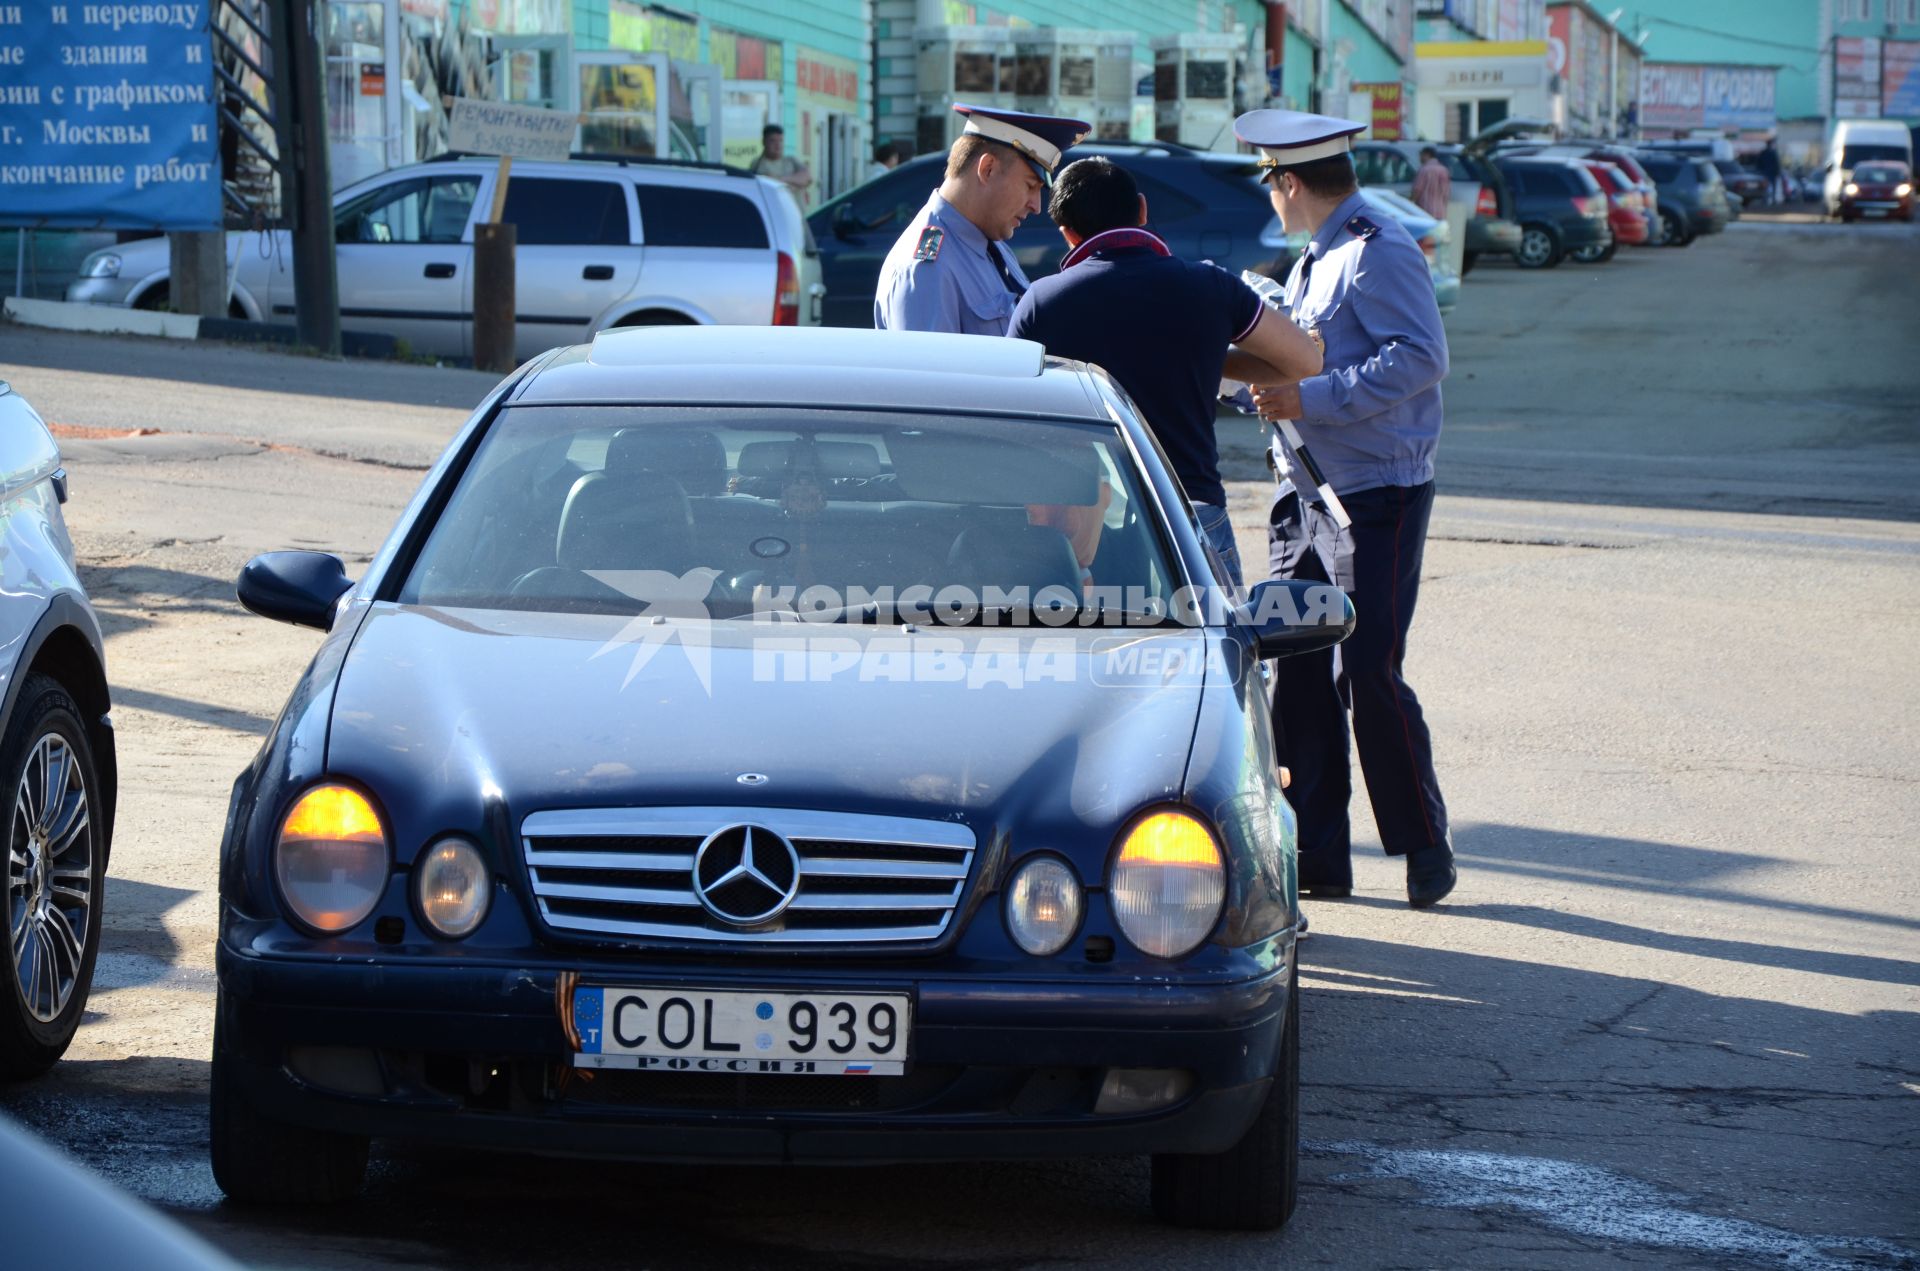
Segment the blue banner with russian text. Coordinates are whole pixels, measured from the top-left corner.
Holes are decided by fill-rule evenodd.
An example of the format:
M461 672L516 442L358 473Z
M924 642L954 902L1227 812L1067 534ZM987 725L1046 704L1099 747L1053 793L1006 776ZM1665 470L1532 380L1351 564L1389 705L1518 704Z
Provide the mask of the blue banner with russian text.
M83 0L0 0L0 225L22 227L183 230L213 230L221 227L221 176L206 0L94 3Z

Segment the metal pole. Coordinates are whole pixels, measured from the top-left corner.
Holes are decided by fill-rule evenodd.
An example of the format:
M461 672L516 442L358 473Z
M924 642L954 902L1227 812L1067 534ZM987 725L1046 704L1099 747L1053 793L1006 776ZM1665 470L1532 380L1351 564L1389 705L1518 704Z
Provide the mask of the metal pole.
M292 257L298 342L337 357L341 345L322 50L322 0L278 0L285 14L281 69L286 92L276 106L292 120L288 133L292 148L287 170L293 189Z

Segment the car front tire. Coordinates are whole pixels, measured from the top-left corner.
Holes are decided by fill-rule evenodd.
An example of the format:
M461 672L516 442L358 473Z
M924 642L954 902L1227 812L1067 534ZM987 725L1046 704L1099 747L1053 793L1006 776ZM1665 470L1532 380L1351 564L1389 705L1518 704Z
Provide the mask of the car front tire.
M1296 1208L1298 1181L1299 1071L1299 997L1297 963L1290 979L1281 1051L1277 1068L1261 1111L1239 1142L1225 1152L1211 1155L1164 1154L1153 1157L1151 1167L1151 1198L1156 1217L1175 1226L1224 1230L1274 1230L1286 1224Z
M1665 230L1665 244L1671 247L1685 247L1692 241L1692 233L1684 218L1676 213L1663 210L1660 214Z
M1522 268L1529 269L1553 268L1563 260L1564 250L1557 234L1545 224L1530 223L1523 226L1521 243L1515 254L1516 263Z
M1604 263L1612 259L1616 252L1617 244L1616 240L1609 240L1606 244L1584 247L1569 253L1572 259L1582 264Z
M210 1087L210 1155L215 1182L230 1200L245 1205L316 1205L340 1203L357 1195L364 1183L370 1144L366 1137L291 1125L263 1115L246 1100L238 1078L239 1058L233 1048L232 1028L221 1005L216 1008Z
M0 746L0 776L14 795L9 811L9 845L5 898L9 957L4 963L8 987L0 995L0 1081L35 1077L50 1068L67 1050L83 1017L99 944L107 846L95 818L101 783L78 705L57 680L38 673L25 679L12 721Z

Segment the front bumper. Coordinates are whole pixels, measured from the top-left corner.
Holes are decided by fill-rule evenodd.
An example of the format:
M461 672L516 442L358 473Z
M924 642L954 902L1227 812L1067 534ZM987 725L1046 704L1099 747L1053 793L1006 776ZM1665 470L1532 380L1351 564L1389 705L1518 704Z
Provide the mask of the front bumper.
M554 1155L769 1162L972 1159L1224 1151L1256 1117L1276 1065L1286 1014L1292 939L1285 934L1257 950L1266 970L1251 979L1203 983L1080 975L1043 980L899 971L661 964L576 967L585 982L781 989L911 990L916 1000L907 1077L777 1077L701 1072L578 1072L554 1003L560 966L362 963L268 956L221 941L218 958L225 1063L246 1101L272 1119L351 1133ZM1095 1113L1096 1094L1109 1068L1178 1069L1193 1077L1185 1095L1150 1112Z
M1483 255L1511 255L1518 251L1522 236L1521 228L1517 222L1497 217L1474 216L1468 220L1465 244L1466 251Z
M65 297L68 302L118 306L125 307L138 279L119 277L83 277L71 282L66 289Z

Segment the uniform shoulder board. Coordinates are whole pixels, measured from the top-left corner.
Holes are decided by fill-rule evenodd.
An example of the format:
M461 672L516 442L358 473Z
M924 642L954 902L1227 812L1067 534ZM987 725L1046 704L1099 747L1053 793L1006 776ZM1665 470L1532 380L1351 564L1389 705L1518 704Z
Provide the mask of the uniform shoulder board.
M1379 226L1372 221L1363 216L1355 215L1348 220L1348 227L1353 234L1360 238L1369 240L1379 232Z
M937 226L929 226L923 232L913 254L913 259L917 261L932 261L936 259L943 245L945 231Z

